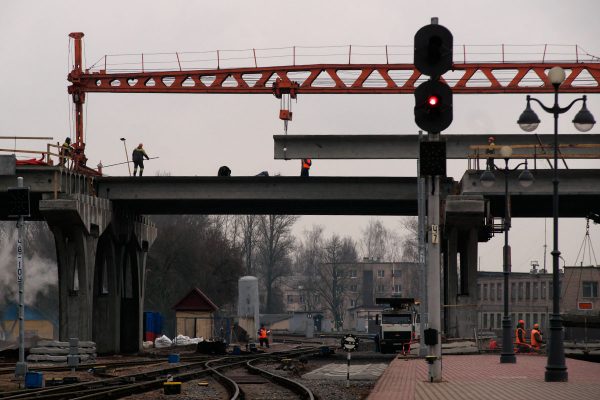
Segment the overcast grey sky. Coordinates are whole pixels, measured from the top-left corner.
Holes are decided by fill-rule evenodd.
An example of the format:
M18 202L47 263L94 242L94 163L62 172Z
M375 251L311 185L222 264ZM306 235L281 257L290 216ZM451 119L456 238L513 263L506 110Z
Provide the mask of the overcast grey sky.
M600 55L600 26L597 21L600 10L599 1L388 1L181 1L27 1L5 0L0 3L0 107L0 135L49 135L60 141L69 134L68 59L68 32L84 31L87 66L105 54L263 48L289 46L368 45L411 45L416 31L434 16L453 33L455 45L546 44L578 44L591 54ZM136 143L143 141L149 155L161 158L147 163L146 175L166 170L174 175L215 175L220 165L228 165L234 175L252 175L267 169L271 174L298 175L300 162L274 160L272 135L282 133L282 123L278 118L279 101L269 95L212 95L90 94L87 101L86 138L89 166L125 161L121 137L126 137L130 152ZM294 121L290 123L288 134L411 134L417 131L413 116L413 96L407 95L302 95L294 106ZM524 107L524 95L458 95L454 97L454 121L445 133L497 134L521 132L515 122ZM354 175L379 176L413 176L416 172L416 161L337 161L315 160L311 174L315 176ZM514 270L528 271L530 259L543 260L544 220L515 220L511 234ZM367 217L302 217L298 232L314 223L327 224L327 231L358 236ZM561 250L568 264L574 263L584 232L584 220L561 220ZM482 269L500 270L502 236L480 246ZM537 110L542 120L538 133L552 133L552 116ZM560 133L573 133L572 111L560 119ZM466 167L466 162L450 162L448 172L458 180ZM600 95L590 95L587 107L600 119ZM571 167L600 167L598 160L582 163L569 163ZM592 228L592 238L600 252L600 227ZM107 168L109 175L126 175L126 167ZM398 218L385 218L387 226L398 229ZM548 219L548 245L551 250L551 223ZM563 105L575 95L562 95ZM549 94L540 97L550 103ZM590 133L600 133L598 125Z

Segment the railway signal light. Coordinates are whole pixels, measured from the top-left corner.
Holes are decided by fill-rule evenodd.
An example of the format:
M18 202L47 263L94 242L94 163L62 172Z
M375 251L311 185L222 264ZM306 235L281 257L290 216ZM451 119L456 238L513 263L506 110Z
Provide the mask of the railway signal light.
M453 120L452 101L452 89L445 83L439 81L440 76L452 68L453 48L453 35L446 27L437 24L437 18L432 18L432 23L419 29L414 38L414 64L416 69L423 74L430 76L430 80L421 84L414 92L415 98L415 121L421 129L430 133L439 133L448 127Z
M431 24L423 27L416 32L414 39L414 65L422 74L434 77L439 77L452 68L453 48L453 36L449 30L443 26L436 24Z
M415 91L415 106L414 110L415 116L415 121L422 130L432 133L439 133L448 127L451 123L453 119L452 89L444 82L430 80L421 84Z

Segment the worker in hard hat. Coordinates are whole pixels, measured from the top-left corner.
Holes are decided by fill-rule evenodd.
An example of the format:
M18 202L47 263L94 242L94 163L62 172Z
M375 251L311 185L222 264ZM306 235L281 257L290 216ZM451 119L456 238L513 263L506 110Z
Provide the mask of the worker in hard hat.
M66 137L66 138L60 149L59 156L59 166L65 166L68 157L71 157L73 151L73 147L71 145L71 141L70 137Z
M517 326L515 333L515 340L517 347L517 351L520 352L528 352L529 350L529 346L526 342L526 333L525 324L524 320L519 320Z
M262 323L261 326L258 332L260 347L263 347L265 344L268 349L269 347L269 340L268 335L270 334L270 330L265 327Z
M143 148L143 143L139 143L138 147L134 149L132 154L132 158L134 165L134 170L133 175L136 176L138 167L139 167L140 171L140 178L143 174L144 168L143 160L144 158L149 159L149 156L148 156Z
M301 162L301 177L308 177L309 175L309 171L312 164L312 163L311 159L302 159Z
M495 167L494 160L494 158L487 156L495 154L495 137L493 136L489 136L488 139L488 147L485 152L487 157L486 168L488 170L493 171Z
M539 324L535 323L532 330L531 331L531 335L530 340L531 346L534 350L539 351L542 344L544 343L541 330L539 328Z

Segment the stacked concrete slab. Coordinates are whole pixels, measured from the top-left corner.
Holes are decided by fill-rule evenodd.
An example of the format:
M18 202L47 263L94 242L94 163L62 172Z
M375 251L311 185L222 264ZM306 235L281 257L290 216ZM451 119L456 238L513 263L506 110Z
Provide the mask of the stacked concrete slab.
M66 363L70 350L70 342L67 341L43 340L38 342L37 346L30 349L30 353L27 358L27 362L47 362ZM77 354L80 362L88 362L96 360L96 344L91 341L79 341L77 349Z

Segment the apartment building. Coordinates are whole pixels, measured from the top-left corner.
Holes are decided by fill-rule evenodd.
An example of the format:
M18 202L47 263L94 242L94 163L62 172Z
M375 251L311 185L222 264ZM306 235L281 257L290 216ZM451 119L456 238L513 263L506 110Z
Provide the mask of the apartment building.
M376 305L375 298L380 297L410 297L420 301L418 264L404 262L396 263L371 260L365 260L361 262L339 265L339 271L344 293L344 306L343 329L362 332L373 331L376 315L381 312L381 306ZM529 330L537 322L543 331L547 331L549 327L549 317L552 312L553 290L553 275L534 264L529 272L511 272L509 279L509 311L514 327L519 319L523 319ZM561 313L565 322L567 337L580 335L568 326L574 323L577 327L584 318L588 323L600 325L600 266L584 266L582 267L566 267L560 272L561 292ZM477 281L477 299L478 329L500 332L503 313L503 294L504 276L502 272L479 271ZM306 290L301 277L289 277L282 287L287 312L314 311L321 312L325 320L332 318L325 304L316 294ZM580 310L578 306L580 302L591 303L592 309ZM334 326L330 320L328 326Z
M529 330L535 323L539 324L543 332L548 327L549 315L552 311L553 289L552 274L538 268L535 264L529 273L511 272L509 278L509 311L514 327L517 321L521 319L525 321L525 325ZM483 330L500 331L502 327L501 323L504 309L504 274L500 272L479 271L478 275L477 286L478 329ZM561 272L561 281L564 276Z
M343 307L345 311L343 319L343 326L345 330L367 331L369 326L374 324L375 317L381 310L381 306L376 305L376 297L412 297L417 299L419 295L418 284L418 267L416 263L400 262L383 262L376 260L365 259L361 262L337 265L339 286L343 291ZM281 285L287 312L297 312L308 308L322 310L326 319L332 317L325 304L318 294L311 292L303 283L307 279L297 276L287 277Z

